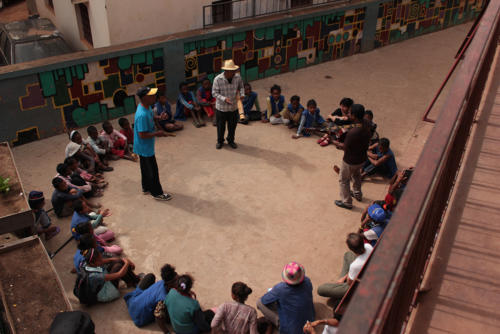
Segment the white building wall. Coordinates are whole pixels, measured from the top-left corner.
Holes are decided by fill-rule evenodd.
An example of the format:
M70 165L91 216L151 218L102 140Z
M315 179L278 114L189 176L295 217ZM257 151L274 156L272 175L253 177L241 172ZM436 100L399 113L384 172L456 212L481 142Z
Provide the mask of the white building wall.
M145 1L131 0L106 0L106 4L110 39L112 45L164 35L184 31L201 28L203 27L203 20L202 9L203 5L211 4L212 0L149 0Z
M78 25L75 8L71 1L72 0L53 0L54 9L52 10L47 4L46 0L36 0L37 9L41 17L49 18L54 23L58 30L62 33L64 38L74 50L84 50L88 48L82 41Z
M89 0L89 18L91 27L93 44L94 48L109 46L111 45L110 34L109 30L108 17L106 7L106 0Z

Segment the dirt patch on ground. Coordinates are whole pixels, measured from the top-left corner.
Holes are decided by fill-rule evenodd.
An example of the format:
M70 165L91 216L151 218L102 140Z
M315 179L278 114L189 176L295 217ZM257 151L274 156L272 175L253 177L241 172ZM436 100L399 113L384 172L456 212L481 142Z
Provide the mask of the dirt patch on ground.
M0 217L2 217L29 210L29 208L22 194L22 188L16 173L15 166L8 146L4 143L0 145L0 176L4 178L9 178L10 191L5 194L0 192Z
M67 310L67 306L64 301L58 283L46 257L41 254L42 249L33 245L28 245L13 251L0 254L0 281L7 305L4 306L9 310L17 333L47 333L53 319L59 312Z

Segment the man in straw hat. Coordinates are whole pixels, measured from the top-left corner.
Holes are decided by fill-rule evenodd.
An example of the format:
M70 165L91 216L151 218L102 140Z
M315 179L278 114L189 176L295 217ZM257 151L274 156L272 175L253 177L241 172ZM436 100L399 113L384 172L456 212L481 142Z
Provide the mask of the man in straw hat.
M155 137L164 137L168 134L163 131L156 131L155 127L154 118L159 116L155 116L151 108L156 101L157 88L141 87L136 93L140 100L135 116L134 131L134 152L140 157L140 164L142 184L143 193L152 195L156 200L167 201L173 197L169 194L164 192L160 183L157 162L156 163L154 143Z
M304 325L309 321L314 321L315 313L314 309L312 291L313 287L309 278L305 276L305 270L303 266L296 262L290 262L283 268L281 276L283 282L278 283L257 301L257 307L263 314L266 319L282 333L291 334L302 334ZM266 333L272 333L272 326L268 326Z
M234 143L235 132L239 117L237 99L243 99L245 95L244 92L244 85L241 76L235 72L240 68L231 59L224 61L222 68L223 72L214 79L212 90L212 94L216 101L216 113L217 135L217 141L216 148L221 149L223 145L225 132L226 122L228 125L228 134L227 138L228 144L234 149L238 148L235 142Z

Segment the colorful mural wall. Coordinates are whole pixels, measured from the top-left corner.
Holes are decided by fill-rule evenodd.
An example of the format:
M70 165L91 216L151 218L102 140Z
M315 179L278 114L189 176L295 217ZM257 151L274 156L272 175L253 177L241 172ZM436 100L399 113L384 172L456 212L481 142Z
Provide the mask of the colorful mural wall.
M36 81L25 85L25 95L19 97L19 111L24 112L33 112L45 110L47 107L59 111L63 130L80 127L129 114L134 113L136 109L135 91L141 86L153 86L163 88L165 84L163 57L162 49L107 59L39 73ZM18 131L15 143L33 140L40 133L36 127L30 127L22 131Z
M438 30L454 25L459 24L476 17L482 9L484 0L392 0L394 1L384 2L379 5L375 41L375 47L381 47L398 41L417 36L421 34Z
M184 44L185 62L185 79L192 86L206 77L212 79L220 70L223 60L234 58L235 63L241 66L241 73L244 79L249 81L291 71L306 66L355 54L360 51L361 42L363 35L366 7L336 12L330 14L304 20L241 32L233 34Z

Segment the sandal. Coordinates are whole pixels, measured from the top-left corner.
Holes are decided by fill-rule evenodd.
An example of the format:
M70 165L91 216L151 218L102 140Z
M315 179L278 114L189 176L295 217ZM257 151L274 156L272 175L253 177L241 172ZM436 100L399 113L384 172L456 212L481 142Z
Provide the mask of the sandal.
M325 135L321 137L321 138L317 140L317 143L320 144L329 137L328 134L325 134Z
M326 139L320 143L320 146L328 146L330 143L330 138L328 138Z

